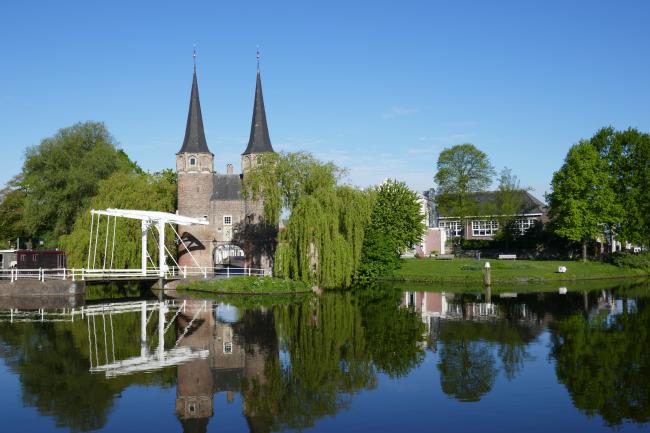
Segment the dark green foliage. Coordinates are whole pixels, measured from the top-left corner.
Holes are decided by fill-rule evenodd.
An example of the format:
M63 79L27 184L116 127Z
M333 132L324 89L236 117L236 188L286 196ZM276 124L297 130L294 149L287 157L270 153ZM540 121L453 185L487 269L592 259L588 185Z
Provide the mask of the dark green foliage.
M80 268L88 266L88 252L91 222L90 209L102 209L113 208L151 210L174 213L176 209L176 186L175 177L168 171L151 174L144 173L138 174L121 171L98 183L96 196L92 198L77 219L70 234L61 238L60 244L67 253L69 267ZM139 268L141 264L140 242L141 230L140 221L122 218L118 218L115 233L115 245L113 264L113 269ZM104 215L100 222L96 262L94 267L103 267L107 232L107 219ZM157 267L157 246L155 228L149 231L149 253ZM111 217L111 225L108 229L108 245L106 261L106 268L110 267L114 221ZM167 227L166 238L168 250L173 253L176 249L175 236L171 228Z
M405 183L389 179L376 189L375 194L376 198L368 226L365 231L363 246L362 264L360 274L363 279L371 279L390 273L399 267L400 255L421 240L425 227L417 194L408 188Z
M23 217L24 213L24 206L26 195L24 190L20 186L20 177L18 176L10 180L7 184L5 188L0 191L0 248L8 247L16 242L18 238L26 238L28 234L25 226Z
M132 172L137 170L136 165L129 160L125 153L117 148L115 142L103 124L98 122L88 122L77 124L60 130L52 137L44 139L39 145L28 149L23 167L21 185L25 193L22 219L29 234L33 237L43 237L50 245L55 245L59 236L71 233L73 225L82 210L86 209L91 198L97 193L99 182L110 177L115 171Z
M620 267L626 268L639 269L650 271L650 253L643 253L637 254L622 252L617 252L612 255L611 260L612 263Z

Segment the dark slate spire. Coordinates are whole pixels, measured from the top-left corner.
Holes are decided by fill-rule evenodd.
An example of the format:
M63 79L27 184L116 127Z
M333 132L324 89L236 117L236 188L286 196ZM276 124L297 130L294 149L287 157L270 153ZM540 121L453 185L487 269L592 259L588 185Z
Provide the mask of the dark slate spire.
M184 141L179 153L211 153L207 145L204 130L201 111L196 71L196 52L194 52L195 61L189 108Z
M254 106L249 143L243 155L249 154L269 152L274 152L271 143L269 135L264 105L259 64L259 50L257 56L258 61L255 96Z

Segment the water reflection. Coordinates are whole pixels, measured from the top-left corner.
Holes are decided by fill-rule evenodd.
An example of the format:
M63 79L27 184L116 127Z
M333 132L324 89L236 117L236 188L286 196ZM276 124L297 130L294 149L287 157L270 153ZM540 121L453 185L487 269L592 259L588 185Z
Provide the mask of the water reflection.
M175 407L154 408L174 413L178 424L166 428L171 431L204 432L213 418L217 427L223 414L215 411L215 396L222 395L244 417L248 431L266 432L312 428L321 420L355 409L355 396L363 390L378 394L389 409L393 397L388 382L407 383L410 376L421 370L428 372L426 385L459 404L481 402L497 389L517 385L527 368L540 357L553 363L555 375L543 379L564 386L575 407L589 417L599 415L607 425L620 426L629 421L644 423L650 421L650 311L647 286L589 292L501 293L404 292L369 290L356 293L331 293L267 307L236 306L217 300L175 299L107 303L97 302L72 308L30 310L10 308L0 310L0 356L20 380L23 405L37 408L40 414L53 417L56 425L80 432L106 428L117 399L126 389L135 385L165 389L175 386ZM544 391L532 388L517 390L533 399ZM414 392L401 398L420 401L424 396Z

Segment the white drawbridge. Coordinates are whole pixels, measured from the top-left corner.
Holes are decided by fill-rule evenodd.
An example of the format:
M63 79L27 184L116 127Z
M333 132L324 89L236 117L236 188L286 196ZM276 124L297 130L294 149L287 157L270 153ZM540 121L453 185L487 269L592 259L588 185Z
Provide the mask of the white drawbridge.
M162 278L169 270L167 263L167 257L171 257L179 269L180 267L165 245L165 229L167 225L171 227L177 239L186 249L198 269L200 266L176 230L175 225L206 225L210 223L204 218L196 218L183 216L176 214L154 211L119 209L109 209L103 210L91 210L91 223L88 256L88 269L97 269L97 251L100 234L99 230L102 216L107 217L103 259L101 267L102 271L113 269L113 261L114 255L116 226L118 217L139 220L141 221L141 267L140 272L143 277L148 275L148 260L153 262L147 248L148 234L149 229L153 227L157 228L158 258L157 275ZM110 256L107 268L109 242L111 223L111 216L113 220L113 231Z

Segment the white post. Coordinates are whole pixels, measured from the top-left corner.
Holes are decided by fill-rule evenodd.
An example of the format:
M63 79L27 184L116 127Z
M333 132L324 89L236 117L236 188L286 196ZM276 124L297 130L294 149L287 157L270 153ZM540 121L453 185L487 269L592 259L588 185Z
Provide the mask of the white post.
M147 234L148 222L142 219L141 224L141 248L142 252L141 259L141 272L143 276L146 276L147 270Z
M158 356L159 360L162 360L164 355L164 339L165 317L165 309L164 302L160 301L159 304L159 320L158 327L159 325L158 332L159 339L158 348Z
M227 278L231 277L230 276L229 267L225 268L227 269Z
M183 268L183 278L186 279L187 277L187 268L186 264Z
M166 263L165 238L165 221L158 221L157 227L159 234L159 277L165 277Z
M146 325L147 319L146 321L147 314L146 301L142 301L141 304L141 355L143 358L146 354L147 340L146 329Z

